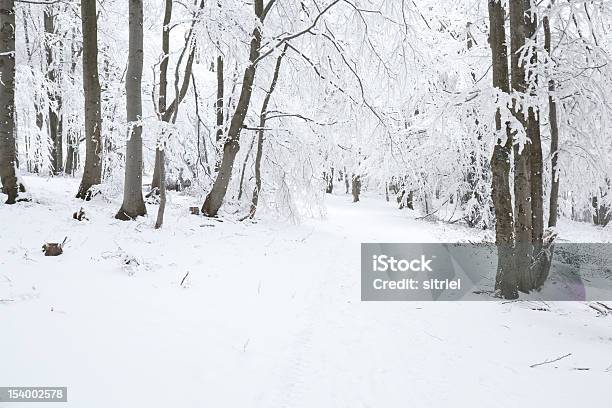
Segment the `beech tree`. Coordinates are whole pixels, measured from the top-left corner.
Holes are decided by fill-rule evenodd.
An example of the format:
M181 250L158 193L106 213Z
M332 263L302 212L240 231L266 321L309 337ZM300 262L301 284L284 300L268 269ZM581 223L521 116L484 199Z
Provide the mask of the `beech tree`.
M127 118L129 137L126 148L125 182L123 203L115 218L123 220L131 220L146 214L146 209L142 193L142 123L142 92L141 88L143 69L143 5L142 0L129 0L129 52L126 85L126 96Z
M101 92L98 71L98 53L96 0L81 0L82 33L83 37L83 81L84 103L84 113L86 152L85 164L81 182L76 198L90 199L92 194L90 190L92 186L100 184L102 172L102 162L101 158L102 150L101 130L102 126L101 109Z
M24 190L18 181L17 172L17 163L15 117L15 28L16 24L15 15L15 6L13 0L0 0L0 104L1 108L0 113L0 178L2 185L2 192L8 196L6 203L13 204L17 202L20 190Z
M55 56L55 48L53 43L58 40L56 30L56 20L57 6L51 4L43 11L44 28L46 36L45 49L47 68L48 94L49 103L48 116L48 126L51 143L50 156L51 154L51 170L53 174L59 174L63 172L63 143L62 134L63 120L61 112L62 108L61 88L58 79L58 62Z

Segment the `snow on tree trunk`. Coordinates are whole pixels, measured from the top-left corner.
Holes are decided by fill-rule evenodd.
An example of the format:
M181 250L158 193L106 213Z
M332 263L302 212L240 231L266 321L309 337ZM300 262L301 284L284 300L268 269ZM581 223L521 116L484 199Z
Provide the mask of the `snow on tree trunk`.
M495 139L495 145L491 161L492 177L492 199L494 207L496 220L496 243L498 251L498 263L495 288L501 290L502 296L509 299L518 297L516 276L514 270L512 253L514 228L512 201L510 186L510 174L512 146L512 138L507 123L502 123L501 113L498 108L495 115L496 134ZM492 55L493 85L500 92L509 94L508 69L508 60L505 31L504 14L503 4L497 0L489 0L490 44Z
M224 200L232 173L233 166L235 159L240 147L239 142L240 134L250 105L256 71L255 61L259 58L262 38L261 28L259 23L263 23L264 11L263 0L254 0L255 15L259 21L253 32L250 45L249 62L243 76L241 93L236 108L236 110L231 120L228 134L223 147L223 156L216 179L202 206L202 213L210 217L216 216Z
M0 87L0 178L2 185L2 192L8 195L6 203L13 204L17 201L20 190L19 182L17 176L17 154L16 150L15 113L15 9L13 0L0 0L0 76L1 80Z

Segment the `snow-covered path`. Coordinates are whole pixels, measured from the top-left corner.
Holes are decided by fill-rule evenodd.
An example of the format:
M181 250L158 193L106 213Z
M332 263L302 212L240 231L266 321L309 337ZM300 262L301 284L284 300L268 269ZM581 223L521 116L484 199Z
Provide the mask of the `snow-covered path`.
M0 205L0 385L39 385L68 386L70 407L327 407L428 407L609 406L608 384L612 383L612 318L600 318L584 303L554 303L550 304L478 302L428 303L360 302L360 242L430 242L466 239L466 229L414 220L378 198L354 204L345 196L329 196L326 220L307 220L297 226L264 221L257 224L212 221L187 214L186 207L198 202L186 196L173 196L163 231L152 230L153 217L129 224L111 218L119 203L96 202L84 204L90 220L82 223L72 219L72 214L82 203L72 198L75 180L28 178L36 201L13 207ZM61 241L66 235L70 241L62 257L43 257L39 247L46 241ZM529 368L533 364L568 354L572 355L557 362Z

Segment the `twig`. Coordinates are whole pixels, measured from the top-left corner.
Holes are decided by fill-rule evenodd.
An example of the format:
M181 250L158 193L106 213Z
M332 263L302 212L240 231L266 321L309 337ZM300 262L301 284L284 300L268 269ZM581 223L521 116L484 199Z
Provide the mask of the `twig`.
M530 365L530 368L532 368L546 364L548 364L559 361L559 360L563 359L572 355L572 353L568 353L568 354L562 356L554 359L552 360L546 360L542 362Z
M415 220L419 220L424 219L438 212L450 199L450 197L449 197L434 211L430 213L420 217L416 217Z
M186 279L189 275L189 271L188 271L181 281L180 284L180 286L184 286L183 285Z

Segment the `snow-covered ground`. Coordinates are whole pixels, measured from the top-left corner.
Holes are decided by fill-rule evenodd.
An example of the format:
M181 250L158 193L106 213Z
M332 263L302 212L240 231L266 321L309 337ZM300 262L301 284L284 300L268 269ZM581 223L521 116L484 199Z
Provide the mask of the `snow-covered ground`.
M226 220L220 222L189 215L186 207L201 204L198 200L179 194L172 195L163 230L153 230L154 215L135 222L120 222L112 218L120 203L97 200L85 204L73 198L77 180L26 177L35 201L11 206L0 205L0 385L68 386L68 406L81 408L156 407L526 407L609 407L612 378L612 317L601 317L585 303L483 302L360 302L360 242L442 242L483 239L483 233L455 225L414 220L414 213L399 211L391 204L373 196L353 205L348 196L327 196L327 218L305 220L298 226L266 219L254 224ZM575 241L612 241L612 232L566 221L560 227L562 238ZM69 237L63 256L44 258L40 246L46 242L60 242ZM71 214L83 205L90 221L74 221ZM529 366L570 354L558 361L533 367Z

